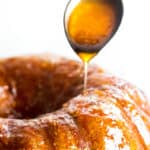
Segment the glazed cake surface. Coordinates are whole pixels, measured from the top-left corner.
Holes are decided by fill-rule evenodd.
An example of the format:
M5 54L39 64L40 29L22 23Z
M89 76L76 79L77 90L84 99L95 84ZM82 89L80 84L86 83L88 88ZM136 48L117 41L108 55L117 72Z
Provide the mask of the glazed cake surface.
M33 56L8 58L0 61L0 150L150 150L150 104L146 96L137 88L131 84L113 75L106 72L98 66L92 65L89 67L88 78L88 87L87 94L82 94L83 84L83 76L82 65L76 61L60 57L55 57L50 55L46 57Z

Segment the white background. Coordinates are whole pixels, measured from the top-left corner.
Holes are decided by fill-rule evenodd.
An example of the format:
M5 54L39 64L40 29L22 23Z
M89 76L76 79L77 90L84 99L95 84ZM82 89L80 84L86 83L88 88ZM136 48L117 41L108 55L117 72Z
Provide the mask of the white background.
M32 53L51 52L66 56L71 57L78 59L71 49L65 37L63 26L63 16L64 10L68 0L0 0L0 57L4 57L16 55ZM149 68L150 60L150 20L150 4L149 0L124 0L124 16L123 21L119 30L115 36L110 42L92 62L99 64L108 70L135 84L146 92L150 97L150 66Z

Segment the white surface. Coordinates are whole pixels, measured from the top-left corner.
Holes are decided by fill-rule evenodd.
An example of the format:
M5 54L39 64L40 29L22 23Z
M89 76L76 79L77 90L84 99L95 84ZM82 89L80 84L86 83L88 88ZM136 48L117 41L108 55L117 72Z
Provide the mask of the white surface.
M63 26L63 14L66 4L68 0L24 0L0 0L0 57L16 55L27 53L52 52L71 57L78 58L71 49L65 37ZM124 16L123 21L119 30L115 37L111 41L103 50L93 61L102 66L106 68L112 72L130 81L135 84L142 89L150 96L150 71L149 67L150 61L149 57L150 45L148 40L150 39L150 7L149 9L150 4L149 0L124 0Z

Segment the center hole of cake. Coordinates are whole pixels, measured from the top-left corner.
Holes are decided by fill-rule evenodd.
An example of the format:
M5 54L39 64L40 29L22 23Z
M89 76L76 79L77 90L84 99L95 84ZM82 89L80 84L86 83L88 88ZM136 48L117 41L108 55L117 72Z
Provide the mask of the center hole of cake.
M75 88L65 88L63 92L62 88L64 84L63 85L53 86L53 88L48 86L47 85L46 83L40 84L42 86L37 86L33 87L33 84L30 86L25 85L28 84L26 79L26 83L20 84L11 84L11 86L6 86L2 88L2 93L0 104L0 117L4 118L21 119L31 119L43 115L47 113L50 113L62 108L62 105L67 101L78 94L79 94L80 90L72 90Z

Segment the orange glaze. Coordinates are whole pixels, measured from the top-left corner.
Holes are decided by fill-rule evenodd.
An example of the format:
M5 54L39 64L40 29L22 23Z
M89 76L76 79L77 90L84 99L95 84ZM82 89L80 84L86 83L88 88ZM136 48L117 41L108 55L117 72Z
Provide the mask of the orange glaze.
M116 20L115 15L115 11L112 4L111 6L111 4L98 1L81 1L74 9L71 14L68 21L68 31L70 39L77 43L77 44L90 45L94 45L99 43L103 43L112 33L115 26L115 22Z

